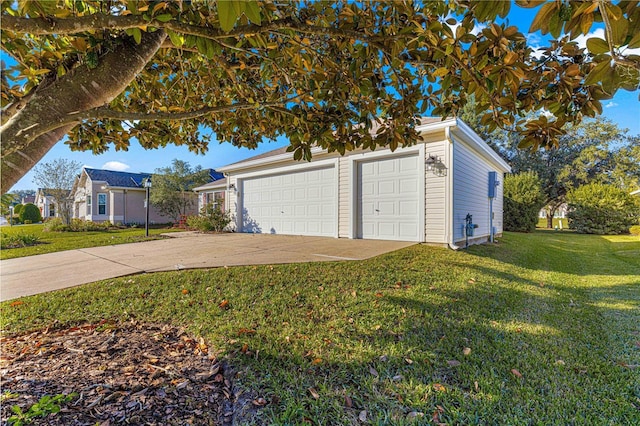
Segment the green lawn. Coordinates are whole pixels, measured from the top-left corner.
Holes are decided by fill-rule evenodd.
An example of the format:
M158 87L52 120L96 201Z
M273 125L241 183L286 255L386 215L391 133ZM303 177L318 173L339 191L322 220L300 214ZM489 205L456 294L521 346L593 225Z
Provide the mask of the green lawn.
M418 424L429 424L434 419L445 424L582 424L615 425L640 424L640 238L628 236L604 237L562 233L538 232L531 234L506 233L497 245L475 246L464 252L418 245L366 261L227 268L142 275L96 283L51 294L23 298L24 304L0 304L3 331L8 334L50 326L62 327L107 319L165 322L188 326L194 334L202 335L236 370L234 387L269 401L252 420L258 424L304 424L311 418L314 424L360 424L358 418L364 410L368 424L409 424L411 416L418 416ZM223 299L229 302L228 310L218 308Z
M41 254L73 249L128 243L145 240L145 227L137 228L118 229L107 231L85 232L43 232L43 224L26 225L4 226L0 227L0 232L7 235L16 234L32 234L38 236L40 243L33 246L18 248L4 249L0 251L0 259L7 259ZM157 239L161 233L171 232L176 230L168 228L161 228L155 229L151 228L149 232L150 238Z
M559 219L561 218L553 218L553 228L559 228L560 224L561 221L562 223L562 228L563 230L567 230L569 229L568 220L567 218ZM536 227L539 228L547 229L547 220L548 219L544 218L543 219L539 219L537 224Z

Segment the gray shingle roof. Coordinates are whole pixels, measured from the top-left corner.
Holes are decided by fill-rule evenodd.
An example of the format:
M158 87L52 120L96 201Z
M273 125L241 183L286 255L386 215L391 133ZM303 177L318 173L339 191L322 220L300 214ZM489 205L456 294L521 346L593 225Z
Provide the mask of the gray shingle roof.
M105 181L109 186L129 188L142 188L144 179L151 178L151 173L134 173L99 169L85 168L84 170L91 179L95 181ZM223 178L223 174L212 169L207 169L209 173L210 182L216 181Z

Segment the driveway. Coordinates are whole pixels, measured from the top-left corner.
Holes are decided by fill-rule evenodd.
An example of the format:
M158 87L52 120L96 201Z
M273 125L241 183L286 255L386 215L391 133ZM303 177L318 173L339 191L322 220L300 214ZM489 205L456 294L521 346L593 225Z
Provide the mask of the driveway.
M391 241L338 239L334 238L232 233L226 234L202 234L186 232L167 234L170 238L145 242L72 250L0 261L0 301L71 287L96 281L140 273L229 266L348 260L361 260L406 247L416 243Z

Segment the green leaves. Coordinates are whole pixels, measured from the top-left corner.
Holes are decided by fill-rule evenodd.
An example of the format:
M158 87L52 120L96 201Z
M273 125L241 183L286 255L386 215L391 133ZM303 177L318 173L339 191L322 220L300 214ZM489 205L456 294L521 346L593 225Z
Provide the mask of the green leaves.
M595 55L608 52L609 50L609 46L606 41L599 38L592 37L586 40L587 47L590 52Z
M218 0L216 4L217 4L220 27L223 31L227 32L231 31L243 13L253 24L260 25L262 20L260 6L256 0L245 1L243 0Z

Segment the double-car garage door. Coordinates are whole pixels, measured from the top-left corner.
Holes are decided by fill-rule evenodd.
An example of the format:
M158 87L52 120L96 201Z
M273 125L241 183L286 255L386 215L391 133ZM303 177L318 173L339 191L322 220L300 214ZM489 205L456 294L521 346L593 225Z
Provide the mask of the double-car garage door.
M324 236L337 236L337 181L335 168L331 166L309 170L298 171L251 178L243 181L242 200L243 232L265 233L295 235Z
M241 203L243 232L268 233L293 235L338 236L338 176L335 165L306 170L278 173L242 179ZM353 236L357 238L409 241L420 241L421 225L420 178L419 155L415 154L356 162L352 172L357 173L356 179L340 184L357 187L347 189L353 208L343 209L352 211L355 216ZM347 221L351 218L340 218Z

